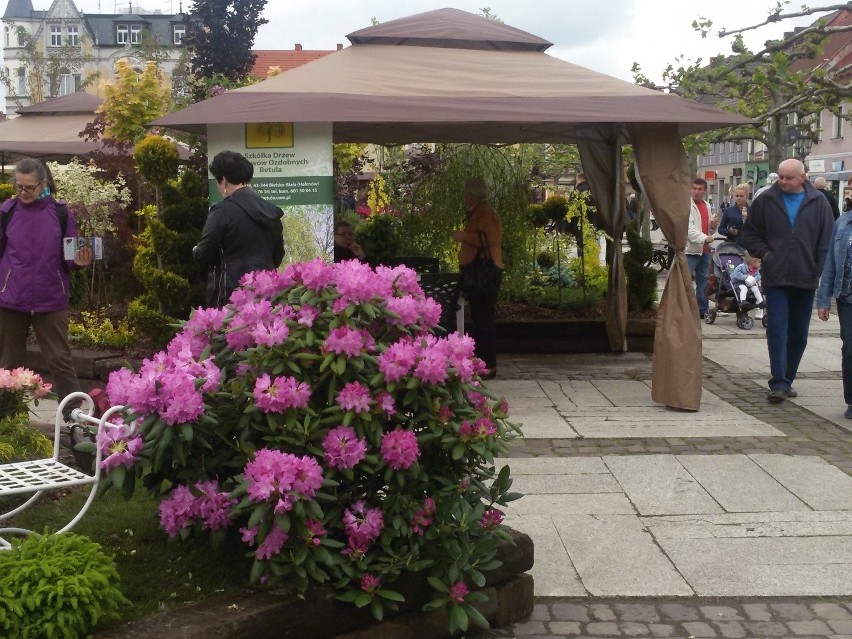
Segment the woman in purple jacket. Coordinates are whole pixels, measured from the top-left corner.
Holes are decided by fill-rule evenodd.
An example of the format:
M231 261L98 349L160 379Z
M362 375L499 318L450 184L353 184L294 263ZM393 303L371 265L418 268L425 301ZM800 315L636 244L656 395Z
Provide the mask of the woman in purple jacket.
M63 237L77 237L74 216L68 208L54 199L55 185L45 164L36 159L24 159L16 165L14 185L18 196L7 200L0 208L0 326L0 367L9 369L23 366L28 330L32 327L53 376L54 390L60 399L80 389L67 340L70 279L70 269L89 265L92 260L91 248L85 247L77 250L73 261L63 259Z

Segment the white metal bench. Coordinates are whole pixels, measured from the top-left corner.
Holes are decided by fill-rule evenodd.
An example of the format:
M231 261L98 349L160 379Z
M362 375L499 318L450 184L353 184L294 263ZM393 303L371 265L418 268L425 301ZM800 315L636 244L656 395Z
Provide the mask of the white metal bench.
M34 493L26 501L8 512L0 514L0 524L32 506L45 491L88 485L92 487L86 501L73 519L56 532L60 533L70 530L77 524L87 511L94 499L101 475L100 465L102 456L99 447L95 455L94 474L90 475L58 461L61 431L64 423L63 412L68 402L82 402L82 406L71 411L71 421L79 424L96 426L97 432L108 426L107 421L116 413L123 410L121 406L111 407L99 418L93 417L95 405L91 397L84 393L72 393L62 400L57 409L56 415L52 458L0 464L0 498ZM0 551L10 549L11 543L3 537L11 534L26 535L32 531L22 528L8 527L0 529Z

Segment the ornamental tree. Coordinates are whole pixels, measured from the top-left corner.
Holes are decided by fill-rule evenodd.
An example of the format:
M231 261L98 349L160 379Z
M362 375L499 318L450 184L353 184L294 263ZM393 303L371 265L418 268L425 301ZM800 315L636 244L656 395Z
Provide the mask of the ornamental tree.
M190 20L185 42L192 52L191 68L197 80L221 74L232 82L238 82L249 75L255 61L255 55L252 50L255 37L260 26L269 22L261 16L267 0L195 0L189 12Z
M758 125L724 129L721 133L705 134L702 139L717 141L738 141L757 140L767 146L769 166L776 166L789 154L788 130L794 129L799 137L817 138L818 132L814 124L824 109L840 116L843 101L852 97L851 66L825 64L822 60L823 51L830 35L852 30L848 21L829 22L830 16L820 18L808 27L787 33L780 39L767 41L762 49L753 52L744 45L743 34L768 24L833 11L848 11L849 5L841 4L811 8L803 5L799 11L784 11L785 2L778 2L763 22L735 29L720 29L717 36L731 39L731 53L715 55L709 62L684 60L682 55L663 72L663 87L657 87L643 73L638 64L632 65L636 83L668 90L692 99L698 99L757 120ZM692 25L703 38L714 26L710 20L699 18Z
M97 114L102 115L104 127L103 136L128 145L134 144L147 134L145 124L167 113L171 92L156 63L152 61L147 62L143 71L138 73L125 58L116 62L115 81L106 84L104 103L97 109Z
M473 340L455 333L441 338L431 334L440 317L440 306L421 292L414 270L370 266L354 261L330 265L320 259L276 271L247 273L225 309L197 309L164 351L145 361L137 374L125 369L112 374L108 384L110 402L129 405L131 428L104 445L120 458L103 460L111 481L129 492L138 476L160 498L159 519L169 536L184 538L194 533L239 535L254 557L251 581L266 583L288 578L304 590L310 582L328 584L338 591L340 599L369 607L377 619L403 599L391 583L404 572L424 572L435 591L430 607L450 606L450 627L465 630L469 622L487 627L486 621L470 604L484 596L470 591L485 584L484 572L497 567L496 546L507 537L498 507L512 499L508 466L497 473L494 463L520 429L506 420L508 406L482 386L478 376L485 364L473 356Z

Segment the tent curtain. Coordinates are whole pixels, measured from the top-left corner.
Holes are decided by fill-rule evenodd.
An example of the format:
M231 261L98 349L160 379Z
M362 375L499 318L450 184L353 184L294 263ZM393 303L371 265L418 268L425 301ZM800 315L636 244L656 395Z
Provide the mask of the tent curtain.
M688 227L690 176L688 162L676 124L661 124L657 127L630 125L630 134L636 160L636 173L666 240L676 253L659 306L655 333L652 381L652 400L672 408L699 410L701 397L702 353L702 336L694 288L684 252Z
M627 302L626 283L621 242L623 232L625 209L621 126L608 125L575 127L575 132L583 170L595 201L597 211L604 224L604 230L613 238L608 281L606 329L611 351L616 352L626 351Z

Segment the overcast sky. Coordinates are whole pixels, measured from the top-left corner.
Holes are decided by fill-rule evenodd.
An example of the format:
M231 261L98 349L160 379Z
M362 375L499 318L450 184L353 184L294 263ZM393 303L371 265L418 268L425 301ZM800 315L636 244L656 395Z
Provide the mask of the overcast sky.
M546 53L585 67L629 81L634 80L630 70L634 61L639 62L646 75L657 81L666 65L680 55L706 59L714 54L730 52L730 43L714 37L703 39L691 28L692 21L700 17L712 19L715 27L735 28L762 21L775 4L774 0L408 0L393 2L354 0L268 0L264 14L269 23L260 28L254 47L264 49L292 49L297 41L306 49L334 49L337 43L349 45L346 34L371 25L372 17L381 22L448 6L478 14L484 6L505 23L551 41L554 45ZM83 13L124 13L130 2L109 0L74 0ZM133 8L177 13L179 0L133 0ZM769 25L748 36L747 43L753 49L791 27ZM34 9L48 9L52 0L33 0ZM826 6L832 3L823 0L815 2L811 6ZM183 10L189 10L190 0L183 0ZM812 19L800 20L798 24L808 24ZM790 4L794 9L801 5L795 1Z

